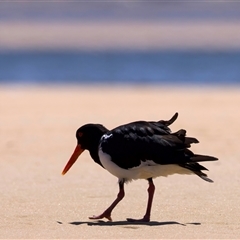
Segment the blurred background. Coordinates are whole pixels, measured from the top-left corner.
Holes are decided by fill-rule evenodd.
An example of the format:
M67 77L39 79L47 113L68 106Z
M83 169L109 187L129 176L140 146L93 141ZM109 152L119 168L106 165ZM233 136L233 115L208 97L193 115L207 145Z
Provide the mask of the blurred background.
M239 148L240 64L240 1L196 1L192 0L146 1L48 0L0 0L0 174L1 204L0 237L8 239L29 238L49 239L78 238L81 230L81 238L109 238L136 239L140 237L137 228L141 227L141 237L152 238L158 237L161 224L161 238L197 238L218 239L225 235L229 238L240 238L239 212L240 154ZM102 169L92 161L86 150L67 176L63 178L60 174L76 144L75 132L77 128L86 123L100 123L110 129L128 122L139 120L168 120L175 112L179 112L179 117L171 128L174 132L180 129L186 129L188 136L197 138L201 143L191 147L194 152L218 157L220 161L203 164L210 170L209 175L216 183L207 185L196 177L173 176L154 180L159 187L152 217L161 223L155 226L137 226L136 229L127 226L97 227L92 232L86 218L106 207L106 203L112 200L117 190L117 179ZM122 220L128 217L138 216L137 209L145 209L146 200L138 201L146 196L146 183L135 181L127 186L129 194L123 206L116 209L116 220ZM194 223L180 229L178 224L175 229L171 222ZM72 226L73 221L80 221L81 226Z
M0 83L9 84L77 84L81 83L90 84L174 84L211 85L220 84L235 85L240 83L240 2L234 1L97 1L0 1Z

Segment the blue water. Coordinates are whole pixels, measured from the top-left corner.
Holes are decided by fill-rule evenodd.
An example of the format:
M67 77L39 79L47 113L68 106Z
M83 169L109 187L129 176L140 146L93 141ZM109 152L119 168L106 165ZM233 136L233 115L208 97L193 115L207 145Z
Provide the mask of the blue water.
M143 83L150 84L214 84L240 84L240 51L234 52L222 52L182 51L167 51L145 52L98 52L64 51L60 52L54 51L13 51L9 52L0 52L0 83L21 84L30 84L81 83L133 84Z

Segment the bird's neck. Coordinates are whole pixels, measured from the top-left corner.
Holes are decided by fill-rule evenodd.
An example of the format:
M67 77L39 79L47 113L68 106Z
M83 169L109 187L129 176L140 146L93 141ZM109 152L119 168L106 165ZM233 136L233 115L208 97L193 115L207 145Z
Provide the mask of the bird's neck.
M92 143L89 149L90 154L93 160L98 164L103 167L103 165L101 163L98 153L98 149L101 138L107 131L108 133L108 129L107 129L103 126L99 126L93 137L91 141L92 141Z
M98 153L98 147L95 148L97 149L91 149L89 150L90 154L90 155L94 161L98 164L103 167L99 158Z

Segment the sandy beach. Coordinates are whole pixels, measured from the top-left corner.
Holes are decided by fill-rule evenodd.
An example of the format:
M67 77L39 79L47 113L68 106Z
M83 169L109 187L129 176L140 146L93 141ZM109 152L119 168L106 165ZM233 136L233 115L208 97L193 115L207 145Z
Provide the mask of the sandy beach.
M133 51L160 50L195 50L214 51L218 50L223 51L229 50L234 51L240 48L239 20L231 21L208 21L204 20L198 21L174 21L86 21L54 22L14 21L0 22L0 30L1 34L0 45L0 50L66 50L99 51L109 50L114 51L129 50Z
M0 150L1 154L0 165L1 207L0 238L41 238L62 239L66 238L139 239L185 238L192 239L226 239L240 238L240 210L239 203L240 195L239 184L240 154L238 136L240 135L239 120L240 92L238 88L182 88L137 86L127 87L89 87L85 86L69 87L20 87L0 86ZM113 222L91 221L88 217L102 212L114 199L118 191L117 179L93 162L86 151L66 175L62 177L61 172L76 145L75 132L78 127L88 122L101 123L110 129L121 124L136 120L157 120L170 118L175 112L179 112L179 118L172 126L173 131L183 128L188 131L188 136L196 137L200 143L192 147L195 152L219 157L220 161L204 164L209 170L208 176L215 181L211 185L196 176L175 176L155 179L156 192L153 204L152 221L147 224L133 224L126 221L127 217L142 217L145 211L147 196L147 182L143 180L134 181L126 186L126 196L112 214Z

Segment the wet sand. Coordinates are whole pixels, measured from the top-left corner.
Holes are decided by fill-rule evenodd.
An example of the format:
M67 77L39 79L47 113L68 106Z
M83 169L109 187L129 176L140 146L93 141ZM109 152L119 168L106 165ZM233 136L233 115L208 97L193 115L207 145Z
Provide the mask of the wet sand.
M239 187L240 181L239 117L240 88L181 88L136 86L138 87L89 87L85 86L71 87L14 87L0 86L0 165L1 207L0 234L1 238L84 238L121 239L198 238L212 239L233 238L240 238L240 209L239 205L240 193ZM117 179L93 162L86 151L64 177L60 175L76 144L75 132L78 127L89 122L101 123L109 128L128 122L141 119L148 120L168 119L177 111L180 117L172 126L172 130L187 129L188 135L198 138L200 143L192 147L195 152L219 157L220 161L204 164L209 170L208 176L215 181L211 184L195 176L173 176L155 179L156 192L153 204L151 222L146 224L133 224L126 221L126 217L141 218L145 212L147 196L147 182L143 180L134 181L126 186L126 196L112 214L113 222L91 221L88 217L102 212L113 200L118 192Z

